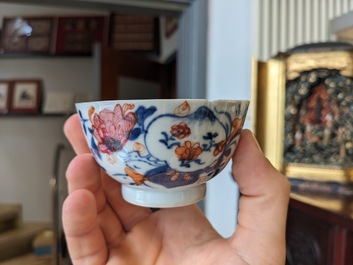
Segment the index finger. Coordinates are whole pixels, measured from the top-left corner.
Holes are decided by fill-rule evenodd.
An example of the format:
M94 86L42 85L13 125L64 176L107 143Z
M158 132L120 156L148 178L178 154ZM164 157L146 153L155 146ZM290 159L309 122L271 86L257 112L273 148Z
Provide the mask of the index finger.
M89 153L90 151L86 140L83 131L80 120L80 118L77 114L73 114L65 123L64 128L64 132L67 138L71 144L76 154Z

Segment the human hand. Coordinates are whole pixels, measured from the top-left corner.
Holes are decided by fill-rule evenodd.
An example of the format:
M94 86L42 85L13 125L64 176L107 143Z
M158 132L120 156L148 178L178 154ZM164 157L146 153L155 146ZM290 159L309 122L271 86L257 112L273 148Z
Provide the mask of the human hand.
M105 264L152 265L222 264L281 265L285 263L285 229L287 208L289 196L289 184L286 178L275 169L271 165L263 155L251 131L243 130L239 143L233 158L232 170L242 195L239 201L238 223L235 233L228 239L222 238L213 228L197 205L163 209L153 212L149 209L129 204L121 197L121 184L104 173L96 163L86 143L78 115L74 115L66 122L64 130L77 155L70 164L67 170L69 193L63 205L63 225L72 262L76 265L83 264L101 265Z

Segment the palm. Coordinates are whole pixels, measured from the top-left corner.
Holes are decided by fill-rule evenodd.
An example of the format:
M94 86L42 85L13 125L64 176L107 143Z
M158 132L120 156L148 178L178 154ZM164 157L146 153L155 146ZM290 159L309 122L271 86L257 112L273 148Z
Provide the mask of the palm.
M78 155L69 166L67 173L70 194L65 202L63 210L63 222L70 252L74 264L92 264L96 265L111 264L164 264L279 264L283 264L284 256L284 234L286 206L288 198L288 185L284 177L274 170L258 151L254 154L244 150L253 144L247 131L238 147L244 155L240 156L236 154L233 166L237 168L237 181L243 195L240 201L239 223L233 237L224 240L212 227L200 209L195 205L183 207L164 209L154 212L149 209L132 205L124 201L121 196L121 188L120 184L101 172L88 150L83 138L76 130L80 125L76 116L67 124L65 130ZM249 170L255 161L258 168ZM274 192L264 193L266 187Z

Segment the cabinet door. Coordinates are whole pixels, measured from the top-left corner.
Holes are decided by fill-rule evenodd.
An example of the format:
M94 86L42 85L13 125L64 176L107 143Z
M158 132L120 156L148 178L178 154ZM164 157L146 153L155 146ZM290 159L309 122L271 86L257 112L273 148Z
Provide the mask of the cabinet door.
M353 264L353 251L352 253L353 247L353 230L352 232L351 230L347 232L346 239L345 257L345 261L344 264L350 265L348 264Z
M333 242L334 228L322 219L308 214L297 209L289 208L287 224L287 265L325 265L332 264L332 255L333 247L331 242Z

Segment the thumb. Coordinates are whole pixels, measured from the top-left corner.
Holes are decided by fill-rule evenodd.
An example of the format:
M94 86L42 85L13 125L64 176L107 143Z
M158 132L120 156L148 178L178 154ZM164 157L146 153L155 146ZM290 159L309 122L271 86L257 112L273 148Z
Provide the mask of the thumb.
M289 197L290 187L288 179L274 168L271 164L264 156L253 134L248 130L243 130L238 146L234 155L232 168L235 179L239 187L241 195L239 202L238 225L236 231L231 240L231 244L238 249L242 248L243 254L250 262L254 257L254 253L250 250L256 246L258 255L264 255L263 259L268 260L272 258L272 264L284 264L285 254L285 233L287 210ZM250 244L253 247L249 248Z
M257 141L251 131L244 129L241 135L241 137L233 158L233 163L232 168L233 174L242 194L248 196L255 196L262 195L265 193L272 193L274 190L282 190L288 197L289 193L289 183L286 177L278 171L277 171L263 154Z

